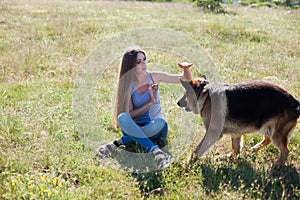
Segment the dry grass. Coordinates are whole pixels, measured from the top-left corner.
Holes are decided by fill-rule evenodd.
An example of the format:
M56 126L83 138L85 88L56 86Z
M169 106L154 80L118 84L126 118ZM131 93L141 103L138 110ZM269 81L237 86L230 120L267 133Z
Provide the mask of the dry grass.
M278 152L272 145L257 153L243 152L239 159L233 160L224 156L229 150L229 138L223 138L207 156L194 165L188 167L184 164L189 154L202 136L203 128L199 117L182 112L174 103L181 96L182 88L178 86L161 85L164 112L170 126L170 143L176 144L188 132L194 132L192 141L183 144L184 152L173 151L176 160L170 168L160 173L156 172L131 174L125 171L99 166L88 146L80 137L76 116L74 112L74 91L85 62L91 52L98 50L100 44L125 31L146 27L170 29L177 31L193 40L204 49L204 53L208 55L221 81L231 83L255 79L267 79L280 84L290 91L294 96L300 99L300 69L299 10L242 7L235 5L227 5L232 14L218 15L203 12L187 3L167 3L104 1L0 1L0 103L1 107L0 122L0 199L136 199L144 198L163 199L199 199L296 199L300 197L299 188L300 182L299 178L300 168L299 161L300 147L299 124L289 145L291 153L285 166L275 171L270 171L269 166L276 157ZM92 123L99 125L97 130L108 139L121 134L110 125L116 74L119 63L118 58L108 66L106 76L100 76L96 83L91 105L96 111L96 116ZM152 63L162 63L168 71L176 72L173 67L178 61L176 55L169 52L158 52L152 49L148 53ZM261 136L246 136L245 143L246 148L259 141ZM195 77L198 72L196 65L193 70Z

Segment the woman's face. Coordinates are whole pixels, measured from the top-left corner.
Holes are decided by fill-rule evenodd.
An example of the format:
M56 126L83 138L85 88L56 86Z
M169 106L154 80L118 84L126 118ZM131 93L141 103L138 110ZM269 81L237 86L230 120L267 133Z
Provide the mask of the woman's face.
M137 54L136 65L136 72L137 74L141 73L145 73L147 68L146 58L144 54L140 52Z

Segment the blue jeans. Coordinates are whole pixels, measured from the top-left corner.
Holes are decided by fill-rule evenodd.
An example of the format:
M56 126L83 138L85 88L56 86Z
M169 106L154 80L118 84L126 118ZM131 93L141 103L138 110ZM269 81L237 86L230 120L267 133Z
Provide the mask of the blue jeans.
M143 147L150 153L156 148L158 147L162 147L166 145L166 139L168 132L168 127L167 123L164 119L160 118L155 119L144 125L139 125L135 123L128 113L121 113L118 117L118 123L120 128L121 128L123 135L121 139L122 144L126 146L127 145L133 142L137 142L138 143Z

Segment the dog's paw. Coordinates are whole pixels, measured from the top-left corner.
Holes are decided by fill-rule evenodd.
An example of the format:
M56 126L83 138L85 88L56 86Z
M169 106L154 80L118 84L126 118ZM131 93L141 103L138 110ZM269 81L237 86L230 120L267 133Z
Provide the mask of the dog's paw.
M187 162L189 166L190 165L193 165L198 159L198 157L195 152L193 153L192 153L190 157L189 157Z
M261 146L257 145L252 146L249 150L249 151L254 152L259 151L257 150L261 149Z
M231 158L235 156L234 155L233 153L227 153L226 156L227 158Z

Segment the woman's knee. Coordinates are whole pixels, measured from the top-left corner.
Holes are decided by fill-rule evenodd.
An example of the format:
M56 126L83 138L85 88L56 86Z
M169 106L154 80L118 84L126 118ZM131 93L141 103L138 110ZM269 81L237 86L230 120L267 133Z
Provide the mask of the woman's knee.
M166 138L168 133L168 126L167 122L163 119L159 119L161 118L155 120L157 121L153 122L155 123L156 128L155 128L157 132L156 133L156 137L161 137Z
M124 112L118 115L118 122L119 126L123 126L121 125L129 122L127 121L131 119L129 118L131 118L129 114L125 112Z
M166 122L163 127L160 131L153 139L154 142L161 148L167 145L167 141L168 129L168 125Z

